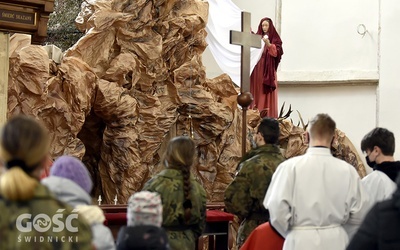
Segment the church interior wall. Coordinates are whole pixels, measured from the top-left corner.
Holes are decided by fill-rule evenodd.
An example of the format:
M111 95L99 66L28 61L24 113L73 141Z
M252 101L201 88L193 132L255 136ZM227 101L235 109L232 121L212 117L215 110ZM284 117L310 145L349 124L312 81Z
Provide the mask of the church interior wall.
M364 135L370 131L375 125L376 119L376 115L375 111L377 107L376 85L339 85L331 86L329 84L315 86L311 85L294 86L284 85L280 85L279 92L279 108L285 101L285 107L291 104L294 111L291 116L295 125L300 121L296 109L300 113L302 118L305 123L318 113L328 113L335 121L338 129L344 132L354 145L361 157L363 156L360 147L360 143ZM372 171L367 166L367 172Z
M282 58L281 71L285 72L298 71L339 71L343 70L372 71L377 71L378 59L378 25L379 9L376 1L370 0L363 1L359 0L320 1L306 0L298 1L290 0L288 1L282 1L281 36L283 41L285 54ZM363 33L367 30L364 36L357 32Z
M381 29L380 40L380 59L379 68L380 75L378 93L378 104L377 115L378 113L377 123L379 126L386 127L395 133L395 137L397 141L395 159L400 160L400 117L398 111L398 107L400 107L400 69L399 65L400 51L399 45L400 41L399 29L400 17L397 13L400 13L400 2L395 0L386 0L381 2L380 11L381 9L380 22Z
M285 53L277 76L280 82L279 99L279 107L284 102L289 103L302 114L304 119L309 119L319 112L329 113L335 120L339 129L346 133L361 155L360 142L363 136L377 125L378 94L379 70L379 2L370 0L365 1L359 0L349 1L341 0L332 2L304 0L300 1L282 1L281 35L284 42ZM320 83L315 86L308 83Z

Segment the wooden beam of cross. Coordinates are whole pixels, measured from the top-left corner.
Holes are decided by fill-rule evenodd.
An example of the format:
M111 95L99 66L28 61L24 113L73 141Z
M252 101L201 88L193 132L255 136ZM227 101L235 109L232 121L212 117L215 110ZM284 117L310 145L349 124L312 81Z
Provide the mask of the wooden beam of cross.
M257 48L261 48L261 36L256 34L251 34L251 14L247 12L241 12L242 19L241 26L241 32L230 30L230 43L236 45L241 45L241 86L241 93L248 92L250 91L250 48L253 47Z
M246 140L247 128L247 109L253 100L252 94L250 92L250 48L253 47L257 48L261 48L261 39L260 35L253 34L249 31L251 31L251 14L247 12L242 12L241 15L242 19L241 26L241 32L235 31L230 30L230 43L236 45L241 45L241 82L240 86L241 92L237 99L239 104L242 108L242 156L245 155L247 142Z

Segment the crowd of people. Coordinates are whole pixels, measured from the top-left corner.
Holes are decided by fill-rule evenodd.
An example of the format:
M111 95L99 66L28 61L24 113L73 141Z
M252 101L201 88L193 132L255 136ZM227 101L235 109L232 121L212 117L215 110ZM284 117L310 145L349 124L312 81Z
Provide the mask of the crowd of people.
M71 156L62 156L56 159L48 170L49 154L49 135L44 126L34 119L27 116L20 115L12 118L5 124L0 135L0 156L5 168L0 177L0 208L2 212L0 219L0 249L152 249L157 250L180 249L193 249L205 226L206 208L206 191L194 178L190 170L195 158L195 142L188 137L179 136L172 139L168 144L164 159L165 169L146 183L142 191L134 193L129 199L127 209L127 226L120 229L118 237L114 239L111 230L104 224L105 218L103 210L92 202L91 193L93 184L89 171L79 159ZM43 179L43 171L49 171L48 176Z
M248 152L239 163L236 176L225 192L225 209L238 217L241 222L236 240L238 249L333 249L400 249L400 238L397 231L400 227L400 181L398 177L400 162L394 160L395 142L393 133L384 128L375 128L361 140L361 149L366 155L366 162L375 170L361 180L354 167L332 155L331 145L336 127L334 120L328 114L318 114L311 120L307 133L309 148L304 155L286 159L282 156L278 143L280 133L278 120L271 118L263 118L258 127L254 139L257 147ZM56 159L50 168L48 177L41 179L41 175L49 160L49 134L41 124L32 118L20 115L9 119L2 129L0 140L0 157L6 169L0 177L0 249L195 249L197 240L201 236L206 224L206 193L201 184L196 181L190 170L195 160L196 150L195 142L190 137L178 136L169 141L163 160L165 169L146 182L142 191L134 193L129 199L127 209L127 226L120 229L118 236L115 240L110 229L104 225L105 216L102 209L92 203L91 193L93 184L90 174L84 164L77 158L70 156L62 156Z
M394 160L395 142L394 134L385 128L377 127L364 136L361 142L361 149L366 155L366 161L373 171L361 180L354 167L332 155L331 149L336 127L334 120L328 114L318 114L310 122L306 136L309 146L306 154L278 162L275 150L268 152L261 149L276 146L275 138L276 128L266 124L273 124L274 119L264 117L255 136L263 139L256 149L249 152L239 166L235 179L228 187L225 194L225 202L227 211L237 215L241 221L236 243L240 249L259 249L276 250L285 249L329 250L346 249L350 250L367 249L400 249L400 238L397 230L400 226L400 192L399 161ZM250 233L241 229L249 225L254 229ZM263 175L263 181L258 179Z

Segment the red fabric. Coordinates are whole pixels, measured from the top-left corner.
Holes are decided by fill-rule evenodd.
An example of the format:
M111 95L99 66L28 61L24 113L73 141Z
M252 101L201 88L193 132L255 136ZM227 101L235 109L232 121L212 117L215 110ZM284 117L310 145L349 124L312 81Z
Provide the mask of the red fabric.
M209 222L227 221L232 221L234 217L233 214L228 213L218 210L207 210L206 213L206 221Z
M127 221L127 214L125 213L105 213L104 215L106 219L105 218L104 224L107 225L126 225Z
M206 213L206 221L209 222L228 221L232 221L234 217L232 214L228 213L218 210L207 210ZM125 213L105 213L105 220L104 225L126 225L127 221L127 214Z
M264 93L264 84L256 84L261 83L263 78L264 62L261 58L259 62L255 67L251 76L251 80L250 91L254 98L253 105L252 103L251 108L257 107L261 113L264 109L268 109L267 114L268 117L277 118L278 116L278 95L277 97L278 87L276 83L276 90L269 93ZM272 48L275 45L271 45Z
M263 36L267 34L271 44L269 48L265 46L262 56L256 65L251 75L251 82L250 91L254 97L254 101L250 108L256 107L261 111L268 108L268 116L270 117L277 118L278 114L278 107L277 84L276 71L280 62L283 52L282 45L282 41L273 24L272 20L268 18L264 18L260 21L256 35L257 34ZM266 20L269 21L269 29L267 33L264 33L262 29L262 22Z
M264 93L269 93L275 90L276 86L275 77L275 73L277 69L283 53L282 45L282 41L273 24L272 19L265 17L260 22L258 28L257 33L263 37L264 35L268 35L268 39L270 40L270 43L275 45L277 53L275 57L266 51L269 49L265 46L263 54L267 55L262 58L264 61L263 83L264 87ZM264 33L262 27L262 22L267 21L269 22L269 28L267 32L268 33Z
M243 245L240 249L241 250L252 250L256 249L271 250L282 250L284 242L284 238L279 235L271 226L270 226L269 221L258 226L249 236Z

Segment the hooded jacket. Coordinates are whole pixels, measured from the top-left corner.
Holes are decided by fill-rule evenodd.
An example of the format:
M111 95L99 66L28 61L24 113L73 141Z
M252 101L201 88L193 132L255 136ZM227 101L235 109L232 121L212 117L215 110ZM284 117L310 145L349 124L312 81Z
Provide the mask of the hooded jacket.
M109 228L103 225L105 218L103 212L99 207L91 204L91 199L90 195L74 182L68 179L55 176L51 176L42 180L42 184L46 186L56 195L58 199L72 206L77 209L79 214L86 220L91 227L92 232L93 236L93 243L97 250L111 250L115 249L114 239L111 232Z

